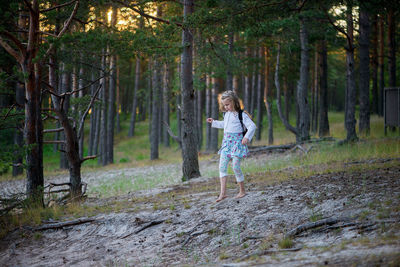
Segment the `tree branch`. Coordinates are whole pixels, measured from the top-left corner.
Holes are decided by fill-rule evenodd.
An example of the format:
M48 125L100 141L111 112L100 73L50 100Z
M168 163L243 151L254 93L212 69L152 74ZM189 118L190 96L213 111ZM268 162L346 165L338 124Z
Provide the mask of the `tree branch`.
M83 115L82 115L78 130L78 138L79 140L82 134L84 122L86 117L94 102L95 101L98 94L102 86L102 84L100 84L94 95L93 95L89 104Z
M118 3L125 7L130 9L144 17L148 18L161 22L168 24L175 24L176 26L183 27L183 24L181 23L175 22L171 23L170 21L157 17L147 14L140 10L127 3L123 2L125 1L114 0L114 2Z
M22 62L22 56L15 50L6 42L0 37L0 45L12 56L16 59L19 64L23 63Z
M345 35L346 38L349 44L351 41L351 39L347 32L342 28L336 25L331 18L327 10L322 6L321 2L318 2L320 6L320 7L324 12L328 20L333 27L339 32Z
M163 122L166 127L168 134L177 142L178 142L179 145L182 149L182 143L181 139L177 136L174 135L169 125L164 120Z
M43 141L43 144L65 144L65 141L57 140L46 140L48 141Z
M78 0L72 0L72 1L62 4L55 6L45 9L41 10L40 13L48 12L49 11L63 7L67 6L77 1Z
M64 131L64 128L60 127L62 128L50 129L43 130L43 134L48 133L60 132Z
M85 162L84 161L93 159L97 158L97 155L91 155L93 156L88 156L83 158L82 160L81 158L81 163Z
M76 0L76 2L73 10L70 16L67 21L64 22L64 26L57 36L56 38L60 38L67 30L73 18L76 14L79 6L80 1L78 0ZM42 58L42 61L43 63L50 54L54 47L54 43L52 43Z

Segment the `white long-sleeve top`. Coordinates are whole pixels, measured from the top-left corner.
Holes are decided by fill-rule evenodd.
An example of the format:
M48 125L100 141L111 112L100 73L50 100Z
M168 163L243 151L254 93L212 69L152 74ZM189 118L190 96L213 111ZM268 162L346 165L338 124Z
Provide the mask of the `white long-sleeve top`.
M225 113L223 121L215 120L214 119L211 126L214 128L223 128L225 133L240 133L244 131L240 122L238 112L234 111L233 112L229 111ZM250 142L253 137L255 133L256 128L257 128L255 124L245 112L243 112L242 115L243 120L243 124L248 131L247 132L244 137L246 137Z

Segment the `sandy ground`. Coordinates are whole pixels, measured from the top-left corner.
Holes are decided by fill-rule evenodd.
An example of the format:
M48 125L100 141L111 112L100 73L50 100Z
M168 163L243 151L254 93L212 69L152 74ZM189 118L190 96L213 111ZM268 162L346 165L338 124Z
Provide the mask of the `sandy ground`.
M113 203L120 202L127 207L117 212L110 212L96 215L93 222L51 230L42 231L39 237L25 229L16 230L0 241L0 266L198 266L306 266L313 265L346 266L350 265L365 266L400 266L400 162L396 160L399 164L393 164L389 167L382 166L372 170L332 173L300 178L292 178L283 182L263 183L262 178L249 176L246 181L247 196L239 200L232 198L237 192L232 177L228 192L229 198L215 204L219 181L214 177L203 177L173 186L147 191L133 193L112 199ZM293 245L291 249L284 250L278 246L284 235L297 226L326 218L339 218L337 223L307 230L291 238ZM175 170L179 176L179 166L170 165L166 166L132 169L123 171L151 173L157 171ZM86 175L87 181L95 183L112 176L113 171L99 172ZM88 198L85 205L108 205L111 200ZM8 188L23 188L23 181L12 184L2 184L2 193L12 191ZM263 162L270 156L265 155L248 159ZM216 168L216 163L207 163L201 167ZM55 177L54 182L64 178Z

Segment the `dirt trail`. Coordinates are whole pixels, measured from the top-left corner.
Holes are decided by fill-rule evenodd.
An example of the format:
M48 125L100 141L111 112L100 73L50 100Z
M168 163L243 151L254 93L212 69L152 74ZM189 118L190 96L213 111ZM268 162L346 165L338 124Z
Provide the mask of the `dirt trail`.
M229 198L219 203L215 203L218 184L215 178L204 177L187 183L140 194L146 198L136 199L137 193L115 198L126 206L122 211L97 215L94 222L52 230L43 231L38 239L32 234L22 238L22 230L16 231L0 241L0 266L180 266L184 265L229 266L279 265L284 266L325 265L341 266L354 264L364 266L399 264L400 257L400 164L389 167L381 167L374 170L325 174L304 178L290 179L284 182L265 183L251 176L247 178L248 195L239 200L233 199L237 189L231 183L228 192ZM347 218L337 224L308 230L292 238L294 251L286 251L278 246L285 233L299 225L323 218ZM106 205L107 200L89 199L87 205Z

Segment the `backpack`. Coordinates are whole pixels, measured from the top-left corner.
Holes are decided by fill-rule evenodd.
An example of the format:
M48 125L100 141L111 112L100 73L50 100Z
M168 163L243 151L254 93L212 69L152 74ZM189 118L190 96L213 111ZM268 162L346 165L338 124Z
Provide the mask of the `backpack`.
M244 110L240 110L238 113L238 116L243 129L243 135L244 137L247 132L247 127L246 129L243 123L243 114Z

